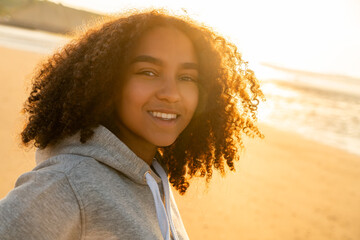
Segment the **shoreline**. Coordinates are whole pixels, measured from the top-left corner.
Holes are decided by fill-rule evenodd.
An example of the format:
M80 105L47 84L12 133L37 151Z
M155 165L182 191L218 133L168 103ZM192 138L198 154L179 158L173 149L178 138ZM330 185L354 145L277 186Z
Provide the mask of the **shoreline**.
M246 148L236 166L237 171L222 178L216 172L206 191L203 180L197 179L192 180L188 193L181 197L173 191L190 239L244 239L248 240L307 239L321 240L334 239L359 239L360 232L360 156L307 139L295 133L280 130L260 122L259 128L265 135L265 139L248 139L244 142ZM30 170L35 166L34 149L19 148L18 134L22 127L22 119L20 112L30 83L29 79L37 63L44 58L44 54L0 47L1 99L0 108L1 112L0 151L0 199L4 197L13 187L17 178L23 173Z

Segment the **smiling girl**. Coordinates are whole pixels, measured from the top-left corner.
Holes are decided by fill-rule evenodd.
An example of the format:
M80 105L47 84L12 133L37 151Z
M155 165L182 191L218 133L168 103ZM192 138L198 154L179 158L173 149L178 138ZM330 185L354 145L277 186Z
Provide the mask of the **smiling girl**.
M263 137L255 125L257 104L263 96L253 72L245 68L245 64L235 46L208 28L187 18L172 16L162 10L132 13L106 22L90 30L64 47L41 66L35 76L32 91L25 104L24 111L28 118L22 134L22 142L26 145L33 144L36 148L36 168L20 176L15 187L0 203L0 235L2 239L189 239L169 187L170 184L183 195L190 185L189 180L194 176L206 177L207 182L211 179L213 168L224 174L226 165L232 170L242 148L243 135Z

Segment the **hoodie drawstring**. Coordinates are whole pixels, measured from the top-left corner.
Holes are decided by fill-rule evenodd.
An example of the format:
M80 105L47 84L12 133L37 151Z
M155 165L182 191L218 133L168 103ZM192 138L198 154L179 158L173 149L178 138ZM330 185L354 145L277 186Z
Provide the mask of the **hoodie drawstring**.
M161 232L163 237L165 240L169 240L170 239L169 226L168 220L165 208L164 207L161 198L159 190L157 183L153 177L151 176L149 172L146 173L146 178L148 186L149 186L151 191L154 198L157 216L160 227Z
M154 160L152 165L156 171L160 176L163 186L165 198L165 208L161 198L159 188L157 183L148 171L145 175L148 186L149 186L154 198L157 216L163 238L166 240L170 240L170 228L173 235L174 240L178 240L179 239L177 235L171 214L170 190L170 188L168 180L167 175L161 166L158 162Z

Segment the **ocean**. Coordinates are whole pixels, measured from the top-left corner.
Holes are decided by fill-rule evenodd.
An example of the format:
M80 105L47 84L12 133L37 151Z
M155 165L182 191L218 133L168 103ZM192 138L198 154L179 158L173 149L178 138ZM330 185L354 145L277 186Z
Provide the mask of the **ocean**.
M298 77L296 84L288 79L282 80L271 80L263 81L263 90L267 100L260 104L258 117L260 122L266 123L277 128L298 133L308 138L355 154L360 155L360 89L357 93L333 89L319 88L307 84ZM360 80L358 84L357 88L360 88ZM344 79L343 84L347 84ZM346 85L344 88L351 87ZM301 82L306 84L299 84Z
M262 64L261 68L259 68L262 73L259 78L262 83L262 88L267 100L259 105L259 121L270 125L276 128L298 133L310 139L342 149L355 154L360 155L360 79L344 76L314 73L295 70L291 70L266 64ZM49 54L66 43L68 39L59 35L52 34L40 31L28 30L19 28L0 25L0 45L2 46L24 50ZM258 75L256 69L254 74Z
M50 33L42 31L31 30L14 27L8 26L0 25L0 45L6 47L18 49L28 51L40 53L48 54L60 47L68 41L68 39L60 35Z

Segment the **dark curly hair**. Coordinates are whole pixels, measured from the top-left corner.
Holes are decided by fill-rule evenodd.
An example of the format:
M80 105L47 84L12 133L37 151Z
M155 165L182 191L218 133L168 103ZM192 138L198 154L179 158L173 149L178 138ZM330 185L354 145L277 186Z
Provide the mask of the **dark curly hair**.
M141 12L133 12L104 21L73 40L41 64L33 80L32 89L23 109L28 119L21 134L22 142L26 147L31 141L37 147L42 149L80 131L80 142L85 143L93 134L93 129L101 124L106 126L114 109L115 86L121 79L129 60L129 55L139 38L148 30L160 26L170 26L183 32L193 43L199 62L199 103L192 120L172 145L159 148L157 155L165 168L167 168L171 184L183 195L189 186L189 179L195 176L206 177L207 183L212 178L213 167L225 175L225 164L234 172L234 162L239 159L239 151L244 148L242 140L244 135L263 137L255 124L257 119L256 114L258 104L264 97L253 71L247 69L247 64L242 58L236 46L207 27L190 19L186 16L175 16L163 10L152 10Z

